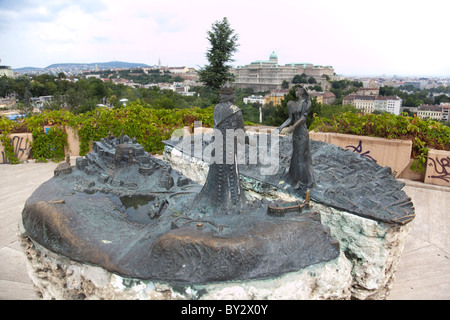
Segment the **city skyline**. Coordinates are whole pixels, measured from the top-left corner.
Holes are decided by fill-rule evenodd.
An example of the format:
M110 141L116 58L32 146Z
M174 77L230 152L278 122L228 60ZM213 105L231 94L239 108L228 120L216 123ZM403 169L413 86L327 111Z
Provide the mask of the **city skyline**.
M0 63L16 68L27 67L38 67L43 68L56 63L89 63L113 61L123 61L157 65L159 61L166 66L184 66L198 68L208 63L204 54L209 47L207 33L214 22L226 16L239 38L239 46L231 66L244 66L256 60L267 60L274 50L281 65L292 63L311 63L315 65L331 65L337 74L346 76L359 75L384 75L450 77L450 64L445 36L446 24L446 14L450 8L448 1L430 0L425 5L418 1L393 1L381 0L373 4L353 0L333 1L326 0L310 1L281 0L277 1L213 1L195 0L189 1L129 0L126 7L117 0L101 1L83 1L61 0L40 1L22 0L10 1L0 0Z

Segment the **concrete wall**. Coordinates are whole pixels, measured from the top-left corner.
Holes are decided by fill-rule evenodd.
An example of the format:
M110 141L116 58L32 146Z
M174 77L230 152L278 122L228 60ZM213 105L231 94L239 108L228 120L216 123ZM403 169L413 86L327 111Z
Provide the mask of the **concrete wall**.
M68 150L65 152L69 152L70 156L79 156L80 154L80 145L79 138L77 134L77 130L71 127L65 127L65 128L67 134L68 146Z
M10 136L14 149L15 154L19 161L22 162L28 159L30 155L32 148L32 142L33 140L32 133L14 133L10 135ZM77 134L77 130L70 127L65 127L67 135L68 145L66 152L69 152L70 156L80 156L80 144L79 139ZM4 164L9 163L6 157L2 143L0 141L0 164Z
M442 186L446 186L450 187L450 151L438 150L430 149L428 153L428 159L426 169L424 182L429 184L433 184Z
M19 161L22 162L27 159L31 151L31 147L32 135L31 133L14 133L10 135L10 138L14 148L14 152ZM0 164L8 163L4 149L4 148L0 141Z

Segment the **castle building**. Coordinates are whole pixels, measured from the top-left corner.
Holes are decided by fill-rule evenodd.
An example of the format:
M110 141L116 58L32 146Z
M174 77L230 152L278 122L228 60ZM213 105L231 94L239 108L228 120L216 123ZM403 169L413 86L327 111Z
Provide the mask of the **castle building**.
M334 70L332 66L326 66L314 65L310 63L289 63L281 66L278 61L278 56L273 51L268 60L258 60L253 62L248 65L235 68L231 70L235 77L234 85L239 88L251 88L257 92L266 91L271 91L282 88L283 81L287 81L292 86L292 81L295 76L304 74L308 77L312 77L320 84L327 82L326 77L333 78L334 74ZM322 87L326 87L325 83Z

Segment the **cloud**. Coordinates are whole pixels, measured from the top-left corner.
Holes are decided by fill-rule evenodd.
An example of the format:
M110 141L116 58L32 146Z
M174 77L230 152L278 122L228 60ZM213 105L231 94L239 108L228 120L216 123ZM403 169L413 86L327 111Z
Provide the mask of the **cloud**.
M209 44L205 35L214 22L227 17L231 26L239 36L239 47L234 56L234 65L244 65L256 60L267 59L272 51L277 52L280 63L305 62L323 65L332 65L339 74L377 73L381 74L427 72L450 74L450 67L443 48L445 44L446 17L450 4L443 0L429 0L425 3L414 0L404 1L379 0L375 6L367 6L364 2L352 0L331 1L277 0L244 1L238 0L217 1L195 0L188 1L174 0L128 0L125 6L123 1L115 0L100 1L86 0L22 0L8 1L0 0L0 56L4 63L17 67L30 65L43 67L56 62L96 62L112 60L121 60L154 64L160 59L163 65L177 66L201 66L207 63L205 54Z

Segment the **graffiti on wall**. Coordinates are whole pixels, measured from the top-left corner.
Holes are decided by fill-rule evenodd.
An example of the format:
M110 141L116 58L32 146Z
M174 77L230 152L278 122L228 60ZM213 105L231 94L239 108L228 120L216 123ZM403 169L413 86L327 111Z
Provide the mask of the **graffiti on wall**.
M29 154L31 150L31 144L29 143L29 139L28 137L20 136L14 136L11 138L11 142L13 146L15 155L16 155L17 159L21 160L27 159ZM3 164L9 163L9 162L4 151L5 150L2 150L0 156L0 163Z
M353 152L359 153L360 155L370 159L371 160L376 162L376 160L369 155L370 151L367 151L363 152L362 143L362 142L360 139L359 142L357 146L352 146L350 145L345 147L348 149L353 149Z
M450 157L446 157L439 159L438 157L434 158L430 157L428 159L429 161L427 166L434 167L434 170L437 175L431 175L427 177L431 178L441 179L444 181L448 183L450 183Z

